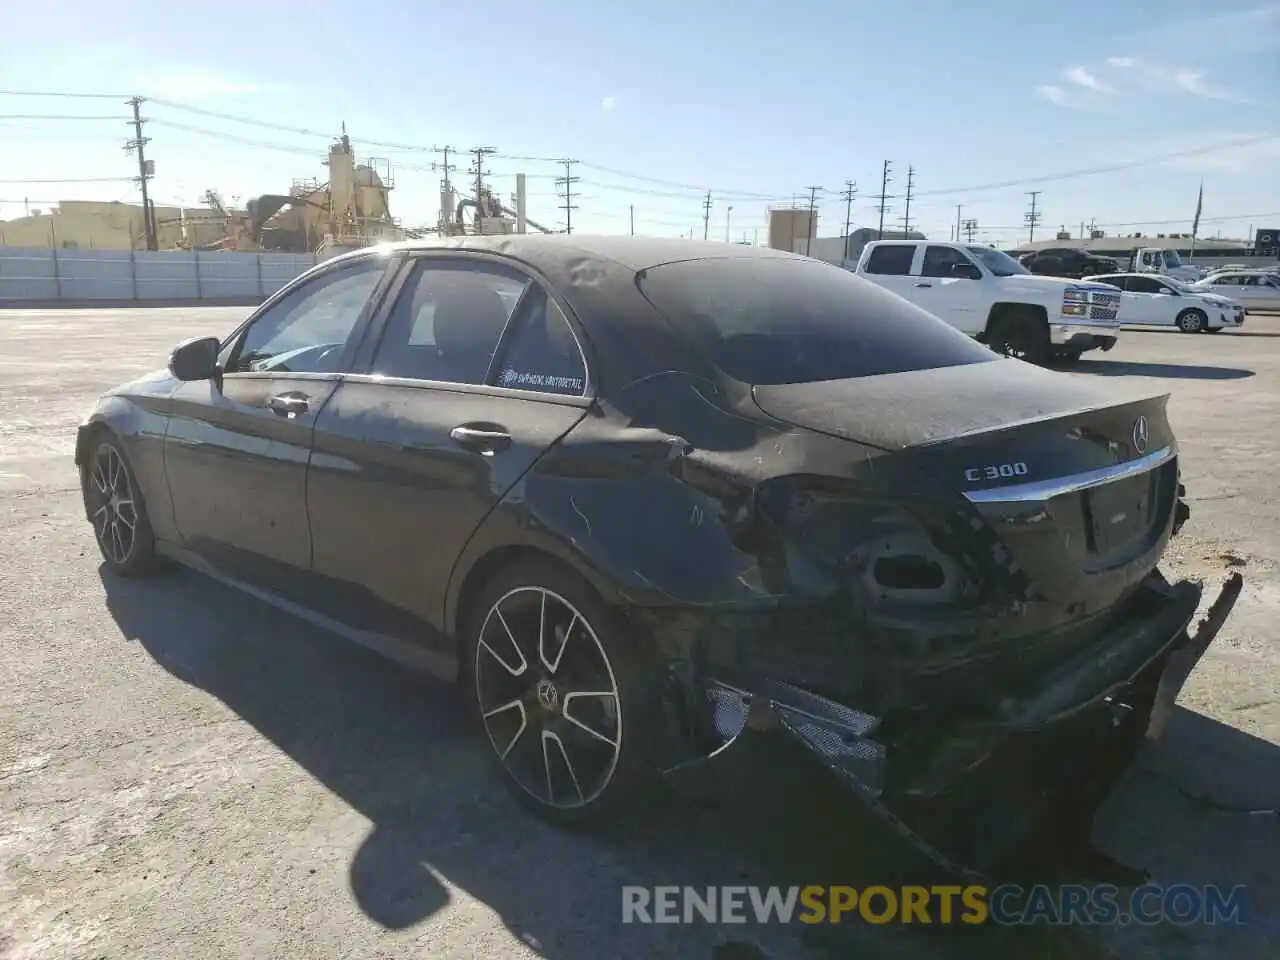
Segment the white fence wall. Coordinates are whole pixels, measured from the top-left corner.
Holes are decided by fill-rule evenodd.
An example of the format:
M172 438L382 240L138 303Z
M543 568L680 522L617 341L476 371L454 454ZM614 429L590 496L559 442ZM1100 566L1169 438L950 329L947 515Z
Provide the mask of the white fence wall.
M266 297L318 262L314 254L175 251L169 252L86 250L53 250L37 248L0 247L0 307L7 302L40 303L76 302L249 301Z

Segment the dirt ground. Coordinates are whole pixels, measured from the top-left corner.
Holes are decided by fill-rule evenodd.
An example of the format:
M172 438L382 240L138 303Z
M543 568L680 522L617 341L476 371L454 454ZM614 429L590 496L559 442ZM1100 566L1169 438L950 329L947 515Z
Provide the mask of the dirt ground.
M127 585L104 575L80 505L72 454L75 427L102 390L163 364L169 346L190 335L228 332L247 311L241 308L0 312L0 959L502 957L590 958L1067 956L1272 957L1279 927L1118 927L1088 932L988 930L962 938L867 926L817 936L812 930L621 925L622 885L769 883L775 870L750 841L769 826L673 805L602 836L567 835L530 819L500 792L450 692L376 656L188 572ZM1242 570L1247 585L1235 612L1182 693L1182 708L1164 739L1145 753L1098 818L1097 843L1118 859L1153 871L1157 882L1247 884L1253 914L1280 917L1280 644L1280 317L1251 316L1245 330L1212 336L1127 331L1114 352L1081 362L1077 376L1111 378L1117 387L1168 389L1193 514L1168 556L1169 572L1219 582L1227 570ZM839 826L812 793L795 799L802 816ZM726 940L755 944L762 954L724 951Z

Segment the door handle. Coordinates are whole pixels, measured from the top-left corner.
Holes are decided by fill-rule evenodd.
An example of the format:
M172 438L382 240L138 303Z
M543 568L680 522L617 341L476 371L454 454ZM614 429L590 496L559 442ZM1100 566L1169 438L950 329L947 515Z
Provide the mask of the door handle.
M928 282L918 282L914 284L914 287L919 288L931 288L932 284Z
M450 437L457 443L466 448L478 451L487 455L502 451L511 446L512 438L510 434L501 428L495 429L487 429L462 425L454 428L450 432Z
M290 418L306 413L309 409L309 401L307 397L296 394L283 394L269 398L267 405L276 414Z

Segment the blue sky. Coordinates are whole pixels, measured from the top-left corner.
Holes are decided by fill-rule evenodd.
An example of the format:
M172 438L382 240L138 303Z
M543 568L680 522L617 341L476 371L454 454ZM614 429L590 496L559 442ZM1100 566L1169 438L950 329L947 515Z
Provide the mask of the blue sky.
M492 0L483 5L331 0L165 4L92 0L7 0L0 22L7 40L0 89L138 94L260 122L246 125L154 103L145 105L157 201L196 203L209 186L229 197L286 191L292 178L324 177L325 138L346 123L359 155L389 157L397 171L392 207L407 225L435 221L437 180L430 151L369 145L371 139L411 146L495 147L487 166L504 192L518 170L530 174L530 216L556 226L555 166L535 158L568 156L580 160L575 231L626 232L632 204L638 232L669 235L702 231L701 186L712 189L711 237L741 239L765 223L765 208L820 185L821 235L835 235L844 224L844 203L835 197L847 178L858 182L853 222L874 226L882 160L893 161L889 222L901 218L908 165L916 170L911 220L932 237L945 237L961 203L984 239L1007 246L1025 239L1026 190L1041 190L1042 235L1092 219L1112 233L1188 231L1201 178L1206 188L1202 236L1243 234L1249 225L1280 224L1280 3L1118 2L876 2L655 0L642 4ZM36 207L61 199L132 199L136 190L128 183L33 184L19 180L129 176L134 170L120 147L127 108L114 100L0 96L0 218L20 216L24 196ZM1103 174L971 189L1160 157L1170 158ZM42 120L14 114L106 116L105 120Z

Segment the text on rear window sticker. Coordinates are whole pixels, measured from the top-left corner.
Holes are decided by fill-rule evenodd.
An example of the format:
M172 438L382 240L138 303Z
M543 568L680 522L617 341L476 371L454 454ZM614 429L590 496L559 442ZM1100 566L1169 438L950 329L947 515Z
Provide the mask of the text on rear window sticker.
M523 387L546 388L581 391L583 387L583 380L579 377L568 377L522 371L517 371L511 368L505 368L501 373L499 379L499 386L518 388Z

